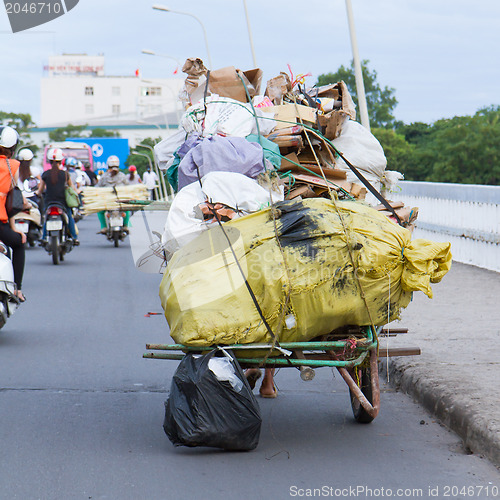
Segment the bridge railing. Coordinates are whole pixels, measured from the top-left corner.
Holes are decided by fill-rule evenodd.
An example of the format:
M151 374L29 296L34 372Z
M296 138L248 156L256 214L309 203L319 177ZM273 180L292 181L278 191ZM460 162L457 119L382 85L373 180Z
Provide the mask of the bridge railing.
M451 241L452 247L453 260L500 272L500 186L491 186L405 181L400 183L401 192L393 193L388 197L396 201L404 201L407 206L418 207L419 211L414 238L424 238L436 241Z

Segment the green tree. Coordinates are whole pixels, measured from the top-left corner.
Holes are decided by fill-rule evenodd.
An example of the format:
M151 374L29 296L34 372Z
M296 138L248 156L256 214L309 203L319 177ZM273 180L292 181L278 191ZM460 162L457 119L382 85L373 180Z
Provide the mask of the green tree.
M87 127L87 125L81 125L77 126L70 124L68 126L64 127L57 128L49 133L49 139L53 142L62 142L69 138L84 137L83 133Z
M120 137L120 135L118 131L106 130L108 129L100 128L94 128L96 129L92 129L91 133L88 138L110 137Z
M459 116L449 119L438 120L431 125L419 122L408 125L399 125L397 129L398 133L404 136L411 149L404 166L399 170L404 173L406 180L476 184L500 185L500 106L493 106L479 110L474 116ZM385 149L384 138L380 137L380 141Z
M371 127L378 128L393 128L396 123L393 111L397 104L397 100L394 94L396 90L385 86L383 89L377 81L377 74L376 70L370 71L368 67L369 60L363 60L361 64L368 111ZM319 75L316 85L320 86L341 81L345 82L354 101L357 106L358 100L355 80L354 65L352 61L351 67L342 66L334 73L330 73Z
M16 129L20 136L20 143L18 150L24 147L29 147L35 155L39 148L35 145L31 144L31 137L28 129L32 128L35 125L30 114L6 112L0 111L0 122L5 126L10 126Z
M141 147L139 143L133 148L131 148L130 153L125 163L127 167L131 165L135 165L139 174L142 178L143 173L146 171L149 166L149 163L147 158L143 156L144 154L148 155L150 159L152 164L154 165L154 158L152 153L150 149L146 147ZM156 144L163 139L159 137L155 139L153 138L146 138L141 141L141 143L153 148Z
M400 122L396 125L395 129L397 133L403 135L408 143L413 144L421 144L427 140L431 132L432 126L428 124L421 122L415 122L408 125Z
M432 126L433 132L430 138L426 143L424 150L432 155L432 168L425 180L437 182L500 185L500 106L481 109L473 116L456 117L448 120L439 120Z
M381 128L372 128L371 131L381 144L384 150L385 155L387 159L387 169L398 171L404 174L406 179L408 172L411 178L412 173L407 171L410 163L413 152L414 146L408 143L404 136L392 130Z

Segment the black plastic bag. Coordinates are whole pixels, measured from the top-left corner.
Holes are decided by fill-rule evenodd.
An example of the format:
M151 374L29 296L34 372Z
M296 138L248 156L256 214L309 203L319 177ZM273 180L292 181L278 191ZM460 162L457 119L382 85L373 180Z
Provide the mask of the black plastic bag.
M204 355L195 355L188 353L180 363L173 377L169 396L165 404L165 418L163 427L171 442L176 446L207 446L221 448L228 450L251 450L256 448L259 439L261 423L260 409L241 368L230 351L214 350ZM219 378L224 378L224 374L230 374L229 380L219 380L213 370L217 372ZM223 352L231 354L226 356Z

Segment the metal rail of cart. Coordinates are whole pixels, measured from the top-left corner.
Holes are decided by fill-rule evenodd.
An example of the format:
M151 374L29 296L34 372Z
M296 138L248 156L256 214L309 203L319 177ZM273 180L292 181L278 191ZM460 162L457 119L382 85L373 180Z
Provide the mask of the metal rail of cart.
M143 354L143 358L158 359L183 360L185 353L202 353L210 351L217 347L232 350L242 368L269 367L290 367L298 369L303 380L312 380L315 368L326 367L336 368L348 386L353 414L356 421L369 424L377 415L380 408L380 395L378 361L380 357L420 355L420 348L403 348L379 349L379 336L395 336L400 333L407 333L407 329L401 328L384 329L383 327L353 327L343 327L330 334L305 342L283 342L278 345L268 344L238 344L219 346L188 346L180 344L146 344L147 353ZM247 353L251 350L251 356Z

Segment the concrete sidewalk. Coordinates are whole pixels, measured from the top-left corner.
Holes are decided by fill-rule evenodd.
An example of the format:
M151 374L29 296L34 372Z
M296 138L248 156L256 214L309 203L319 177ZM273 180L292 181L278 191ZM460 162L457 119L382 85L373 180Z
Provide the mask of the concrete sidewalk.
M496 466L500 465L500 274L454 262L450 271L439 284L433 285L434 299L428 299L423 293L417 292L407 309L402 311L402 321L391 323L392 327L408 327L409 333L381 340L381 345L392 347L417 346L423 351L420 356L390 358L382 363L383 369L381 376L400 389L412 396L464 440L465 449L490 459Z

